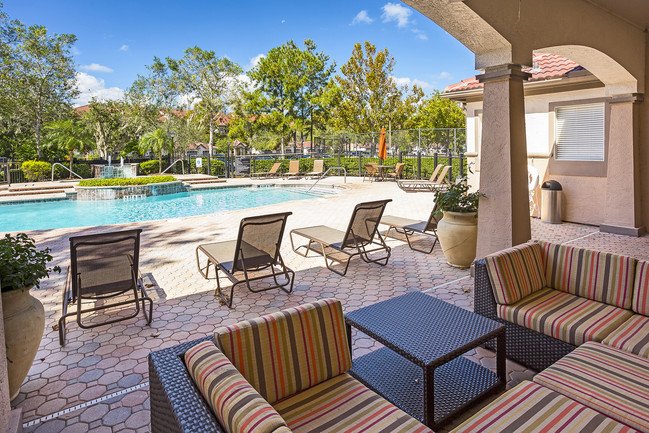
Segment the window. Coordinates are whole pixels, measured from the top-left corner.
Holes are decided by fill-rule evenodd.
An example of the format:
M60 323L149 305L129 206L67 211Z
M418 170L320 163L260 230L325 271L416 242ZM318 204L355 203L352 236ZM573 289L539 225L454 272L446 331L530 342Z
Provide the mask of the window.
M554 159L564 161L604 161L605 157L605 108L604 103L594 103L590 104L555 107L555 148Z

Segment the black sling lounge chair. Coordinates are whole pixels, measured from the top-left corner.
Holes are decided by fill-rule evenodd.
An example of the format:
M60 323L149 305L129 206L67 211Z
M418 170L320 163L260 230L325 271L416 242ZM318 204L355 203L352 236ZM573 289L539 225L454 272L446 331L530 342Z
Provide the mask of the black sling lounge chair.
M328 269L342 276L346 275L351 259L358 254L366 263L376 263L382 266L387 265L391 252L390 247L386 245L378 231L378 226L385 208L390 199L377 201L361 203L355 206L348 227L345 232L324 225L295 229L290 232L291 243L294 251L302 256L306 257L313 243L320 244L320 250L312 249L317 253L323 255ZM294 233L309 240L307 244L296 247L293 238ZM330 266L330 261L345 263L344 271L340 272ZM385 256L375 259L369 258L369 253L383 251L387 252ZM333 250L334 253L342 253L348 260L341 260L327 253L327 249ZM301 247L306 249L305 253L300 252Z
M151 323L153 301L146 295L139 269L140 229L90 235L70 237L71 264L68 268L67 278L63 293L62 316L59 320L59 337L61 346L65 344L65 318L75 315L78 326L86 329L134 318L140 313L140 302L147 325ZM123 306L134 303L135 311L130 315L102 321L82 322L82 315L92 312ZM83 306L83 302L99 301L103 304L92 307ZM107 299L120 297L129 298L108 304ZM68 306L76 303L76 312L67 312ZM149 303L147 312L145 302Z
M382 217L380 224L388 226L388 229L384 237L389 237L390 231L394 229L397 233L404 234L409 246L412 250L428 254L432 252L438 240L436 230L438 221L434 215L436 210L437 205L435 205L427 221L423 221L388 215ZM414 247L410 237L414 233L435 238L430 249L422 249Z
M286 266L280 254L280 249L287 218L293 212L286 212L245 218L241 220L239 231L236 240L199 245L196 250L196 256L198 269L202 276L207 279L211 263L215 268L217 288L215 294L226 305L231 309L234 289L237 285L245 283L251 292L259 292L279 288L288 293L293 292L294 272ZM229 296L223 295L219 280L219 270L223 272L232 283ZM260 289L253 289L249 282L269 277L273 278L275 285ZM271 275L266 272L262 275L252 277L249 273L270 269ZM207 264L201 268L199 252L207 257ZM235 273L243 273L243 280L236 279ZM279 275L284 275L286 282L278 282Z

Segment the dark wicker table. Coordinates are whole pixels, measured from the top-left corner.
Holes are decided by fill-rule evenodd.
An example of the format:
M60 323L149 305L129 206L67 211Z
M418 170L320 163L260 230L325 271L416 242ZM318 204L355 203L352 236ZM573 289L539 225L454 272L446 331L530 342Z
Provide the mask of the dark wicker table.
M351 326L356 328L386 346L353 360L350 374L406 412L431 428L436 429L452 420L454 415L489 395L504 390L506 382L505 357L505 325L419 292L414 292L359 309L346 314L347 330L351 341ZM497 374L461 356L468 351L493 339L497 339Z

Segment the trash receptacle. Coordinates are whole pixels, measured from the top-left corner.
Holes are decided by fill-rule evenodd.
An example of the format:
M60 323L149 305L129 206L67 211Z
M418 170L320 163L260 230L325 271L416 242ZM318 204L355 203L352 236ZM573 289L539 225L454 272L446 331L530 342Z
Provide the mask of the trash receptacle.
M541 188L542 190L542 204L541 221L548 223L558 224L562 223L562 187L560 183L554 180L550 180L543 183Z

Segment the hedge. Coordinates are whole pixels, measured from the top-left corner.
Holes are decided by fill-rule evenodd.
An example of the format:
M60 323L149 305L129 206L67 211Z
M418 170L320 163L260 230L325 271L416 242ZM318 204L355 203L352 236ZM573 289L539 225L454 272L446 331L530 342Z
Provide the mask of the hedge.
M72 170L83 178L91 178L91 168L89 164L73 164ZM57 165L54 169L54 179L63 179L68 178L71 176L76 179L79 179L75 176L70 174L70 172L62 167ZM70 166L66 165L66 169Z
M40 181L48 178L51 174L52 166L49 162L39 161L27 161L23 162L21 166L21 170L24 174L27 181L33 182L36 181Z
M325 172L328 168L341 166L346 169L348 175L353 176L357 176L359 172L359 157L341 157L340 160L336 157L332 158L324 158L324 166ZM288 171L290 159L255 159L254 164L254 172L268 172L277 161L281 163L279 171L283 173ZM435 170L434 158L430 157L421 158L421 178L429 178ZM404 177L409 178L413 178L417 177L417 158L403 158L403 162L407 165L404 168ZM300 158L300 171L304 173L313 171L314 158ZM461 175L459 156L452 159L452 172L451 177L454 178ZM384 162L385 165L396 165L399 161L399 157L388 157ZM372 162L379 162L378 158L362 157L362 165ZM437 157L437 164L448 165L448 157ZM462 159L464 167L462 173L467 174L466 159ZM362 173L366 172L363 167ZM253 164L251 162L251 171Z
M185 173L190 173L207 174L207 158L202 158L202 166L199 170L195 165L196 158L191 158L191 161L184 160ZM151 160L139 164L140 173L145 175L154 174L159 172L159 164L158 160ZM211 175L216 176L223 175L225 171L225 165L223 161L216 159L211 159ZM175 174L181 174L183 167L181 163L176 163L169 171Z
M140 174L147 175L154 174L159 172L159 161L157 160L151 160L139 164L139 168Z
M172 182L177 180L174 176L156 176L132 178L97 179L89 179L80 181L78 186L85 187L114 186L120 186L143 185L155 183L159 183Z

